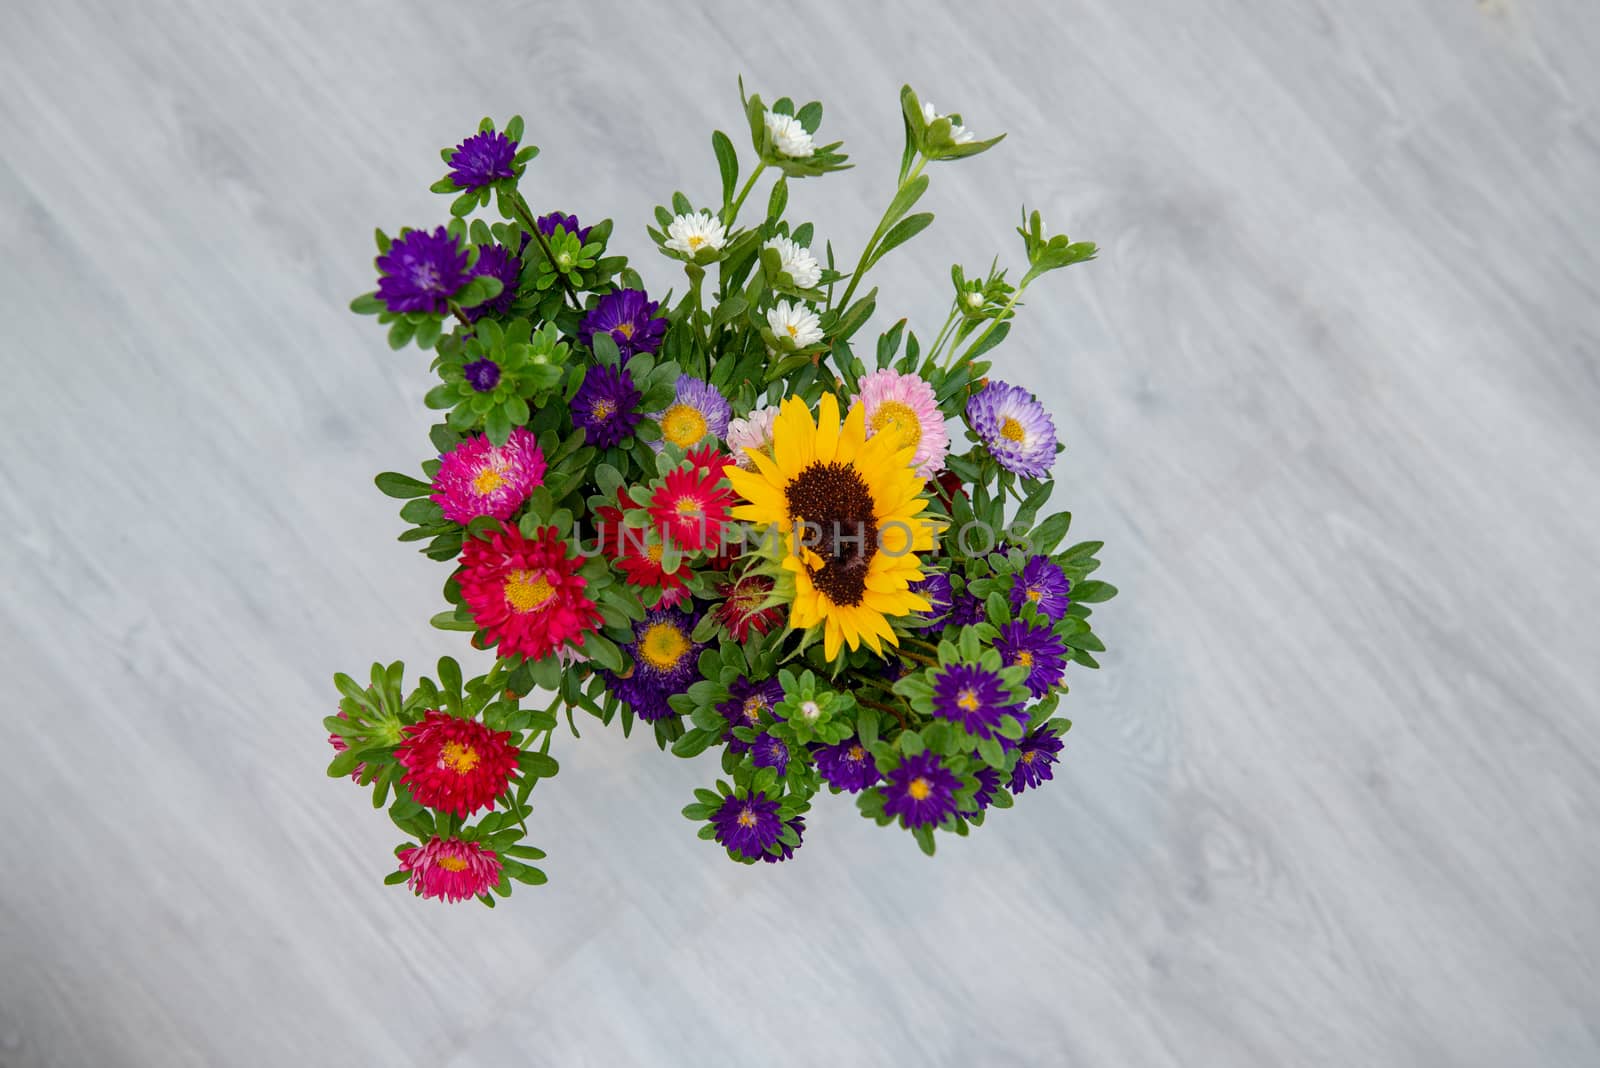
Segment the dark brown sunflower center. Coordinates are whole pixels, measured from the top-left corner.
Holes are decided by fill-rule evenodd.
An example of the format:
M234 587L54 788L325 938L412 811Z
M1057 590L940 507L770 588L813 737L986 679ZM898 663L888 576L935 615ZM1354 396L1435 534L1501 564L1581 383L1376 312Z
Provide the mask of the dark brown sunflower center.
M802 543L820 555L823 564L807 568L814 585L835 604L851 606L861 603L870 562L877 551L878 529L874 519L874 504L869 487L851 465L838 463L811 465L790 481L785 491L788 510L797 525L805 523L799 534Z

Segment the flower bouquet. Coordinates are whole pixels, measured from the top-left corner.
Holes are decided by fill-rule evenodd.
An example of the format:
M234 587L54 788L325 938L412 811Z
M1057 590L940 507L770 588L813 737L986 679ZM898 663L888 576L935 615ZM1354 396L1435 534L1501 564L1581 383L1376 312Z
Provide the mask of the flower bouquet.
M900 319L868 344L860 340L877 307L868 273L934 220L915 208L929 186L928 166L970 158L996 145L903 88L904 156L888 209L847 272L811 224L786 215L788 183L848 168L840 143L818 144L822 105L744 96L752 157L747 178L731 138L712 134L721 197L706 208L675 192L647 232L684 278L681 295L650 299L641 276L610 249L613 225L531 208L521 182L538 149L524 143L520 116L441 152L448 171L431 189L451 197L449 225L376 234L378 287L351 305L387 326L389 345L431 350L438 381L425 400L440 416L421 478L390 472L376 477L425 555L451 565L435 627L464 632L496 657L486 673L469 679L451 656L408 686L402 663L374 664L365 683L340 673L329 775L357 781L408 838L388 879L425 897L493 903L516 883L544 883L528 833L532 789L559 769L549 750L562 724L578 737L577 711L628 732L644 722L660 747L687 759L716 748L721 772L682 811L735 862L781 862L795 854L817 795L851 793L865 818L905 829L932 855L937 831L961 835L1050 778L1071 722L1056 715L1068 662L1097 667L1089 607L1116 592L1092 578L1100 541L1065 545L1069 514L1040 518L1060 444L1050 417L1026 388L989 377L989 353L1009 335L1022 295L1041 274L1094 257L1095 245L1046 235L1037 212L1023 215L1024 273L952 271L952 304L929 346ZM745 205L766 177L765 214L746 219Z

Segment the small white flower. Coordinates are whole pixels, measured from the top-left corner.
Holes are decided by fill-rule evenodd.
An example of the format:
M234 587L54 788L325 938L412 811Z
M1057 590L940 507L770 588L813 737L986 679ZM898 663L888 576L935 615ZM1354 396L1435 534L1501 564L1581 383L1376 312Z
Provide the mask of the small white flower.
M961 124L952 123L950 135L951 142L958 145L970 143L976 140L976 135ZM923 101L922 106L925 123L931 126L938 119L946 117L938 113L931 101Z
M772 332L780 337L786 336L793 341L797 348L803 348L822 340L824 335L817 314L807 305L802 302L792 303L781 299L767 314L767 320Z
M806 158L813 155L814 147L812 136L795 117L769 111L765 112L764 123L773 140L775 148L781 155L792 158Z
M726 230L722 222L710 213L703 211L692 215L682 214L676 216L667 229L668 239L664 244L666 248L692 255L704 248L720 250L726 242Z
M730 421L726 435L726 441L738 467L747 470L754 470L756 465L744 450L749 449L770 454L773 441L773 426L778 414L778 408L769 407L752 411L747 418L735 418Z
M813 722L819 718L821 714L821 709L817 702L810 700L802 702L798 710L802 719L808 722Z
M821 268L818 262L809 250L788 238L780 237L769 243L769 247L774 248L779 254L781 262L781 270L789 274L797 287L807 289L816 285L820 277Z
M985 301L983 293L978 291L970 291L965 294L965 302L967 306L975 310L981 308Z

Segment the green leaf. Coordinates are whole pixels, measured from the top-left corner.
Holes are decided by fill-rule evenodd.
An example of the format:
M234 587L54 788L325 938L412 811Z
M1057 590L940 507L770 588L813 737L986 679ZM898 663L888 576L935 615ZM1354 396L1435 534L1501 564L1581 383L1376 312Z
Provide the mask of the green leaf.
M961 359L965 362L969 362L996 347L1005 340L1011 330L1011 323L1007 321L999 324L973 345Z
M909 240L928 226L934 221L934 216L930 211L909 216L898 223L886 234L874 252L867 266L873 266L891 250Z
M378 489L387 496L398 499L407 499L427 496L433 490L430 484L396 472L383 472L376 476L374 481Z
M1087 580L1074 585L1071 590L1071 596L1073 600L1082 603L1097 603L1109 600L1117 594L1117 588L1109 583L1096 580Z
M738 164L736 152L730 139L722 131L718 130L713 133L712 139L713 147L717 160L722 183L722 203L731 205L738 176Z
M476 624L469 619L465 620L458 618L453 610L435 614L430 620L430 624L437 629L455 631L474 632L478 629Z
M547 778L556 776L559 771L559 764L555 759L543 753L527 751L518 755L518 764L524 773L537 778Z
M899 188L885 215L885 221L891 223L898 222L927 190L929 183L928 175L920 175Z
M378 299L375 292L363 294L353 299L349 306L351 311L357 314L368 315L378 314L386 310L386 305Z
M688 731L673 744L672 751L674 755L684 758L689 758L699 755L717 738L717 733L696 728Z
M780 219L786 207L788 198L787 181L785 176L780 176L774 185L770 195L767 216L767 222L773 223Z

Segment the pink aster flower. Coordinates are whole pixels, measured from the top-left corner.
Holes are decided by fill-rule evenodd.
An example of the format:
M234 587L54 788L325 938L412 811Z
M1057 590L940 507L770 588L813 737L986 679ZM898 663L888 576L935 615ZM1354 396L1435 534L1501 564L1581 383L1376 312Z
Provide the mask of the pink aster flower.
M474 435L443 456L439 470L433 480L431 499L440 505L446 518L464 525L482 515L506 520L525 502L533 490L541 486L547 465L535 436L522 427L513 429L505 446L494 447L485 435Z
M755 470L755 464L746 451L752 449L758 452L765 452L770 458L773 438L773 425L778 414L776 406L752 411L747 417L731 419L726 438L736 466L746 470Z
M411 873L407 885L419 896L457 902L485 893L500 881L501 863L497 854L473 842L434 837L423 847L411 846L401 850L398 855L400 870Z
M860 393L865 409L868 437L884 432L894 434L904 448L916 447L912 462L921 478L929 478L942 468L949 448L949 437L932 387L918 376L886 369L869 374L860 380Z

